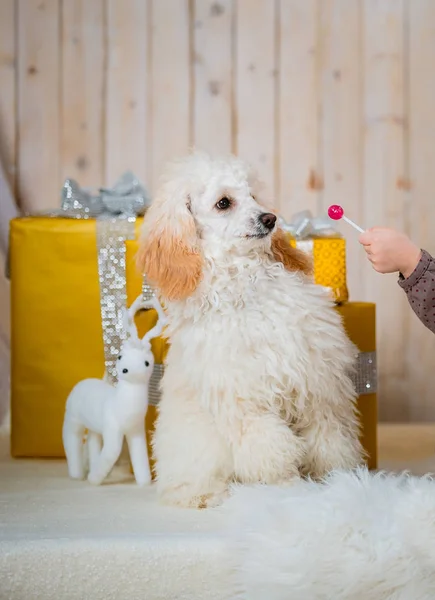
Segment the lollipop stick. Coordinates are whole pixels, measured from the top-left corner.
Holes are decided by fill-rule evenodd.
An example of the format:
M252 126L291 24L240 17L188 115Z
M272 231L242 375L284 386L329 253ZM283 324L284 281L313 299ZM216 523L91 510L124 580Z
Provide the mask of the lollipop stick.
M347 223L353 227L358 231L361 233L364 233L364 230L348 218L347 217L343 215L342 217Z

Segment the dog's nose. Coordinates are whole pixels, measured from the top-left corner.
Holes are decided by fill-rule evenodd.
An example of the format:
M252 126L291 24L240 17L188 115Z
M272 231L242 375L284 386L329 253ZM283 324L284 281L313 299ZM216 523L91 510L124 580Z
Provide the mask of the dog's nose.
M274 228L277 218L274 214L270 213L264 213L259 216L260 223L261 222L267 229L271 230Z

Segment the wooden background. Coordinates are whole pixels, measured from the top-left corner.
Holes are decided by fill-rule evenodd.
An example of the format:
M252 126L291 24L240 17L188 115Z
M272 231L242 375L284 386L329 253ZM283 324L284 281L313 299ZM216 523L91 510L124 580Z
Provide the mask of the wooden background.
M383 224L401 228L430 251L435 252L435 205L433 186L435 162L435 0L0 0L0 148L21 207L28 210L57 205L63 178L74 177L84 186L112 184L125 169L132 169L152 191L164 161L194 146L218 152L234 151L257 165L272 197L286 218L307 207L318 215L332 203L341 203L350 217L365 227ZM378 306L378 335L381 418L391 420L435 420L435 385L432 379L435 365L435 339L413 316L394 277L374 274L357 242L355 232L347 228L350 299L375 301Z

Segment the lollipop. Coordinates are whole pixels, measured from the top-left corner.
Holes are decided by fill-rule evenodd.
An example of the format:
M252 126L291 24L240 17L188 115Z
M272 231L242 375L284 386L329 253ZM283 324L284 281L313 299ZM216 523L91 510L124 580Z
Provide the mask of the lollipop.
M355 228L358 232L364 233L364 230L344 215L344 211L342 207L338 205L331 205L328 210L328 216L333 220L338 220L342 219Z

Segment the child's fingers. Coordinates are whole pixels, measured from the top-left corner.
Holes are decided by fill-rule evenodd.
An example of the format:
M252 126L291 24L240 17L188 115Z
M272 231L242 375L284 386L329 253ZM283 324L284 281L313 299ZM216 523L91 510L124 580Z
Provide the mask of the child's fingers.
M361 245L365 246L369 246L372 242L372 234L370 230L367 230L361 234L360 235L358 239Z

